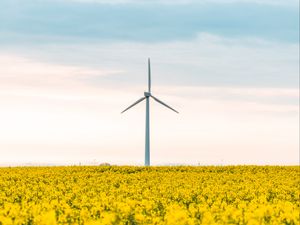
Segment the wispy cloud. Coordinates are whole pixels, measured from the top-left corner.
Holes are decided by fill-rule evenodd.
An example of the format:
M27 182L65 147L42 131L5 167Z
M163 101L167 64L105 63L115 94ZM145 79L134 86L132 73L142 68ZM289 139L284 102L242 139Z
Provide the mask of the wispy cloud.
M0 85L1 89L10 89L12 85L14 87L37 88L54 87L59 88L72 87L80 85L82 81L86 79L90 79L101 76L106 76L121 73L121 71L114 70L96 69L86 67L82 66L73 66L67 65L48 63L38 61L12 54L8 55L4 54L0 54L0 61L1 65L0 72L0 78L1 82Z
M16 49L8 47L5 51L23 55L34 60L67 65L74 67L88 68L86 73L89 74L88 70L100 70L99 75L104 71L113 72L115 76L86 76L84 81L94 86L105 85L116 87L131 85L142 85L145 81L145 61L148 56L152 57L153 65L153 81L157 84L200 86L206 85L211 86L259 87L298 88L299 80L299 64L298 44L288 43L273 42L257 39L230 39L218 36L202 33L196 39L188 41L177 41L165 43L136 43L128 42L98 43L66 44L30 46Z

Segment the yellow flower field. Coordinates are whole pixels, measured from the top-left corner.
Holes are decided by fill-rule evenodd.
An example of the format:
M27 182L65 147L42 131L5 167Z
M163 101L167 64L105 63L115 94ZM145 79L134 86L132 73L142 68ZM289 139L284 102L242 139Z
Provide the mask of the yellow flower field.
M280 224L300 225L299 213L300 207L299 196L300 181L299 166L242 166L176 167L137 167L113 166L87 167L73 166L71 167L34 167L0 168L0 224L4 225L15 224L25 225L84 224L90 225L99 224L214 224Z

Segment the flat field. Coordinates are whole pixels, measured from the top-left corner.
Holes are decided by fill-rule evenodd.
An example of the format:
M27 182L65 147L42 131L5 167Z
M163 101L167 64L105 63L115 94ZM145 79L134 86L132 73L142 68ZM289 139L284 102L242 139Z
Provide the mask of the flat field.
M69 167L24 167L0 168L0 224L4 225L13 224L19 225L68 224L170 224L174 225L189 224L283 224L300 225L299 213L300 175L298 166L253 166L161 167L89 166L71 166Z

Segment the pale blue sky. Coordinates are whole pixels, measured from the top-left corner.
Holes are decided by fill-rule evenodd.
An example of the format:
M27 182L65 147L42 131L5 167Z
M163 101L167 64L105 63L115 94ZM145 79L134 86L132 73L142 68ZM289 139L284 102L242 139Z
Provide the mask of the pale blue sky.
M183 0L151 0L147 1L121 0L1 0L0 5L0 99L2 103L0 107L0 163L49 162L71 163L94 161L106 161L123 164L143 164L144 105L139 106L123 116L118 115L122 109L140 97L146 86L146 62L148 57L152 58L153 90L182 113L177 116L153 104L153 163L223 164L297 164L299 143L299 3L295 0L216 0L209 1Z
M296 4L274 5L251 2L237 1L233 3L220 2L214 3L195 1L189 4L161 4L157 1L151 1L147 4L136 3L110 4L100 3L96 1L78 1L28 0L24 1L12 0L2 0L0 4L2 9L1 15L1 40L6 41L28 41L32 38L39 38L43 42L51 41L51 38L63 38L68 37L79 40L85 38L95 39L95 41L123 41L156 42L189 39L195 38L199 32L204 32L229 37L253 37L277 41L298 42L299 38L299 12Z

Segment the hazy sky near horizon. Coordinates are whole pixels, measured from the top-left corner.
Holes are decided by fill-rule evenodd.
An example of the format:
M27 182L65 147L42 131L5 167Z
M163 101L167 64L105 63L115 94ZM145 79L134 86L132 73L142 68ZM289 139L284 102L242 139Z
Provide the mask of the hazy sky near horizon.
M153 164L276 164L285 165L298 164L299 154L299 2L295 0L147 0L0 0L0 164L45 163L67 164L97 162L142 165L144 160L145 103L140 104L124 114L119 114L123 109L141 97L147 86L147 58L151 56L153 94L179 111L179 115L151 101L151 160Z

